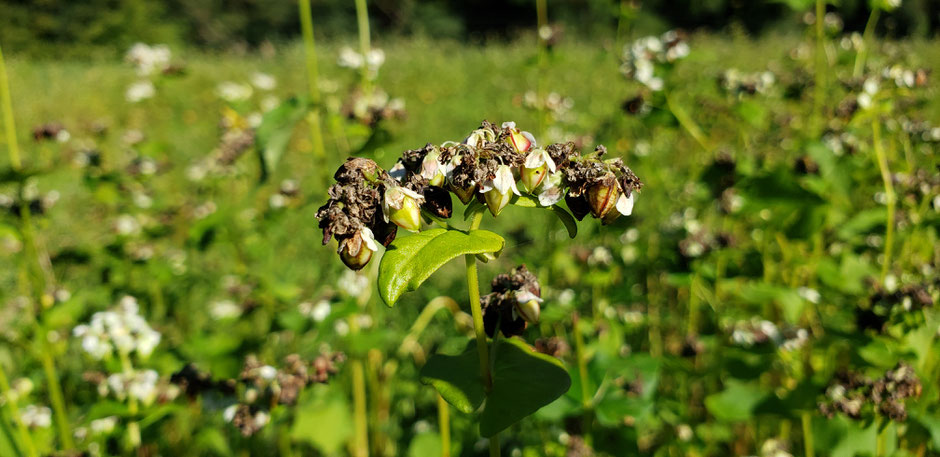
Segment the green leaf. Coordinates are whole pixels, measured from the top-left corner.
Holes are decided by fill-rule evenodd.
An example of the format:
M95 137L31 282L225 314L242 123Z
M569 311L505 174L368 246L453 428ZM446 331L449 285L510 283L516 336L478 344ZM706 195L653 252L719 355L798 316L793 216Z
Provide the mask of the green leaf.
M484 437L490 437L533 413L563 395L570 388L571 380L566 370L560 361L547 355L538 353L516 337L499 341L491 357L495 357L492 374L493 380L493 388L487 398L480 420L480 434Z
M768 395L756 385L731 379L726 382L726 390L706 397L705 404L709 412L721 421L730 422L737 422L746 420L750 418L755 407Z
M293 440L307 442L325 454L330 455L338 452L353 434L350 406L342 394L324 385L316 385L312 389L308 389L303 392L299 401L295 420L290 433Z
M378 282L379 293L385 303L392 307L405 292L416 290L428 277L447 262L459 256L470 254L497 253L503 249L504 239L493 232L478 230L467 232L437 228L421 232L407 237L396 239L388 248L383 256L379 267Z
M420 379L422 383L432 385L446 401L462 412L468 414L477 410L485 398L485 388L480 373L479 357L475 342L469 339L463 352L457 355L434 354L420 370Z
M289 142L295 127L307 110L307 104L295 97L291 97L277 107L263 115L262 120L256 131L256 138L262 170L260 180L265 181L270 173L275 170Z

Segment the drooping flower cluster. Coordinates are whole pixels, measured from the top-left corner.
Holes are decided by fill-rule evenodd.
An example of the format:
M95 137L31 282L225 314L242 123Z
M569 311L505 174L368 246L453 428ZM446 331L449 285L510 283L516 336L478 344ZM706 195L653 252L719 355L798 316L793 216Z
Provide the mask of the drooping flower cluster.
M109 356L116 352L126 354L136 353L138 357L145 359L150 356L155 348L159 343L161 338L160 333L152 329L143 317L139 315L139 308L136 299L130 296L124 296L114 310L95 313L88 324L82 324L75 327L73 331L74 335L82 340L82 348L93 357L100 360Z
M896 421L904 421L907 417L904 399L919 397L922 391L922 384L912 367L901 361L893 370L888 370L883 377L873 380L859 373L853 372L841 372L826 392L826 400L818 405L821 413L830 417L840 412L853 419L861 419L867 411L875 412Z
M689 47L682 33L672 29L659 37L649 36L637 40L633 43L624 47L621 70L624 75L639 82L654 91L659 91L663 89L664 84L662 72L657 72L657 66L668 65L687 56L689 52Z
M531 134L520 130L510 121L500 127L485 121L461 143L451 141L404 152L398 162L387 172L370 159L350 158L335 172L336 183L329 190L329 200L316 212L325 245L334 236L339 244L340 256L349 268L358 269L367 264L380 243L386 246L394 240L398 227L411 231L420 231L422 210L430 217L449 218L453 212L450 191L463 203L485 205L494 217L516 198L527 194L541 207L552 207L564 200L571 213L579 220L590 214L608 224L622 215L631 215L636 193L642 188L641 180L618 158L604 160L606 149L600 145L590 154L582 155L571 142L539 147Z
M483 310L483 319L485 332L491 337L495 335L497 328L506 336L520 335L529 323L534 324L538 322L540 314L540 306L542 302L540 286L535 275L528 271L524 264L507 273L498 275L491 282L492 292L481 298L481 303Z

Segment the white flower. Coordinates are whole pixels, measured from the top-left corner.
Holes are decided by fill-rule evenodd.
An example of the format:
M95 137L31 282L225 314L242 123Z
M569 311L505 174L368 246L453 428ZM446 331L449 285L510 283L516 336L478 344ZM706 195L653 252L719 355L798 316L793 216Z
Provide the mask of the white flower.
M543 299L537 296L533 293L527 290L519 290L515 292L515 298L519 304L524 304L534 300L539 303L543 303Z
M387 188L384 194L383 209L383 216L386 222L389 220L388 215L394 210L399 210L404 206L406 197L412 198L418 204L422 203L425 200L423 196L407 188L400 186L393 186L388 188Z
M93 434L107 434L113 431L116 425L117 421L117 416L110 416L104 418L91 421L90 426L91 430Z
M358 274L354 271L346 270L340 278L338 282L338 286L340 290L350 297L359 297L369 286L369 280L367 276Z
M267 381L271 381L276 377L277 373L277 369L272 366L268 365L264 365L258 369L258 373L261 378Z
M239 317L242 313L242 308L233 301L231 300L221 300L210 303L210 315L217 320L221 320Z
M804 299L812 303L816 304L820 303L821 295L819 292L814 289L806 287L800 287L798 290L798 294Z
M526 156L524 166L531 169L537 168L545 164L547 164L549 170L552 174L556 171L556 166L553 160L545 149L535 148Z
M169 64L171 53L168 47L162 44L152 46L142 43L135 43L128 51L125 56L125 60L131 63L137 67L137 71L140 76L146 76L156 71L163 71Z
M237 83L229 81L223 81L217 87L217 94L223 99L229 102L236 102L245 100L251 97L253 90L250 85Z
M357 69L363 65L364 61L363 56L348 46L341 48L337 64L342 67Z
M501 195L506 195L510 190L516 195L521 195L516 186L516 182L511 169L508 165L500 165L497 169L495 177L483 183L480 189L481 194L494 189Z
M622 192L616 204L616 208L622 215L627 216L631 216L634 205L634 197L635 193L631 192L629 196L627 196Z
M325 300L321 300L315 305L311 311L310 316L313 320L317 322L321 322L327 318L331 312L331 306L329 302Z
M275 78L271 75L264 73L258 72L254 73L251 80L253 85L260 90L267 91L273 90L277 86L277 82Z
M115 310L95 313L89 323L76 326L73 330L73 335L82 339L82 348L94 358L101 359L106 357L116 350L120 352L129 354L135 351L140 358L148 358L160 341L161 335L152 329L142 317L138 315L138 306L136 300L132 297L126 296L120 302L119 306Z
M142 80L134 83L128 87L125 93L125 99L129 102L134 103L151 98L155 95L155 88L152 82L148 80Z
M553 173L544 179L542 185L542 189L538 196L539 204L546 207L551 206L561 201L564 196L564 190L562 186L562 177L561 173Z
M477 129L472 132L464 141L463 143L470 147L471 149L475 149L481 147L486 143L495 141L495 136L493 132L487 129Z
M237 404L233 404L225 408L223 412L223 419L227 422L231 422L234 418L237 411L238 406Z
M20 414L20 419L27 427L34 428L48 428L51 424L51 409L45 406L38 406L30 404L23 408Z

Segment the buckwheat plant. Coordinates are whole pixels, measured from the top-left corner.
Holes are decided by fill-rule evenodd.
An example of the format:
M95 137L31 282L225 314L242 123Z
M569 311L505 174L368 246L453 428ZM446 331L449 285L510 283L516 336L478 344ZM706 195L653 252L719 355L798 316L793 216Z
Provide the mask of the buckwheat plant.
M558 359L539 353L514 335L519 335L526 326L537 322L540 314L540 284L524 265L493 279L493 292L480 300L477 261L494 259L506 246L502 236L479 228L486 212L497 218L508 205L549 210L563 222L572 238L577 234L577 222L589 214L606 224L631 213L642 182L619 158L606 159L604 146L582 155L571 142L539 146L532 135L507 122L500 127L485 121L461 142L451 141L404 152L396 164L387 172L370 159L350 158L336 171L327 202L317 212L324 245L335 239L341 260L355 271L369 263L382 244L386 249L378 269L378 292L387 306L394 306L404 293L415 290L435 271L455 257L464 256L476 344L468 343L464 352L456 356L439 354L430 358L421 370L422 382L433 385L445 400L467 415L479 411L480 434L490 439L490 455L499 455L498 433L564 394L570 386L570 378ZM464 204L463 218L470 221L468 229L458 229L446 221L454 214L451 192ZM415 234L396 239L400 228ZM438 226L422 230L425 223Z
M81 340L82 349L96 360L109 361L116 355L120 363L121 373L112 373L98 383L99 393L103 395L113 394L118 400L127 402L130 421L127 425L127 446L136 449L141 445L140 426L133 417L138 416L140 406L149 406L156 398L159 375L156 371L135 369L131 357L135 356L138 361L144 361L151 355L161 339L161 334L152 329L143 317L139 315L139 308L136 298L129 296L124 296L113 310L95 313L87 324L78 325L73 330L73 335Z

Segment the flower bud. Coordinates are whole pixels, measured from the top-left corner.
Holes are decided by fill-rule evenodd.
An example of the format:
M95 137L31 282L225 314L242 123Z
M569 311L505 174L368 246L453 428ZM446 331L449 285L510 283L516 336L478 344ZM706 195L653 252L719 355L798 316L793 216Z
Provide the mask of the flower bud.
M619 186L615 179L606 179L590 187L587 192L587 199L590 206L592 215L597 218L602 219L615 207L620 194Z
M353 270L359 270L369 263L375 251L377 251L377 246L371 231L367 228L363 228L352 236L344 239L340 242L339 253L342 260L346 266Z
M490 212L494 217L498 216L504 207L508 205L512 198L512 194L508 192L504 194L502 194L495 188L488 191L484 194L485 200Z
M463 204L467 204L473 199L476 189L475 185L468 186L464 188L462 188L453 184L448 185L449 190L455 194L460 200Z
M528 324L538 324L540 313L540 305L538 301L533 299L522 303L517 303L514 308L519 317L522 317Z
M532 145L532 141L522 132L517 129L512 129L510 132L510 143L518 152L523 153L529 150Z
M526 189L529 193L533 193L536 188L540 185L548 173L548 165L543 163L542 165L534 168L530 168L523 166L521 170L521 179Z
M410 231L419 231L421 222L420 217L420 203L424 200L422 196L406 188L398 186L394 186L386 189L384 198L383 209L383 213L386 220L393 222L400 227Z

